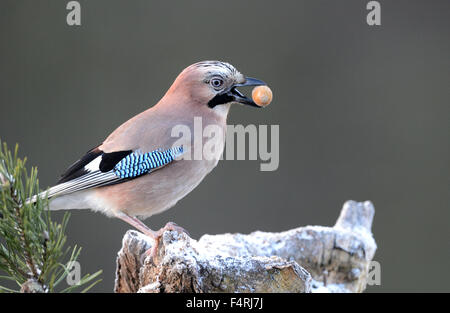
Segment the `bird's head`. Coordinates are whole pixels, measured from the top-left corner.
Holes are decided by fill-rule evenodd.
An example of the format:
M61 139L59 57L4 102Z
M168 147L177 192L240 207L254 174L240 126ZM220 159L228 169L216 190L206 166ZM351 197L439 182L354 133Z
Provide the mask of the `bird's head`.
M168 92L170 94L175 94L190 98L195 104L211 110L223 111L227 112L230 104L235 102L260 108L251 98L247 97L238 90L237 87L266 85L263 81L242 75L235 67L228 63L217 61L203 61L194 64L186 68L177 78Z

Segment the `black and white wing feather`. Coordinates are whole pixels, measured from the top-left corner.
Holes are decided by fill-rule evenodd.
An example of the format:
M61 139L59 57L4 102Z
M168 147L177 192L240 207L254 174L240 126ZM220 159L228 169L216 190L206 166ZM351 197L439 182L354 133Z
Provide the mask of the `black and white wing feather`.
M65 171L62 175L56 186L52 187L47 191L40 194L41 196L47 194L49 198L68 194L88 189L116 184L133 179L160 168L172 162L183 153L183 147L182 146L164 150L159 149L146 153L129 150L106 153L97 147L87 152L85 156L76 162ZM30 200L35 202L35 197Z

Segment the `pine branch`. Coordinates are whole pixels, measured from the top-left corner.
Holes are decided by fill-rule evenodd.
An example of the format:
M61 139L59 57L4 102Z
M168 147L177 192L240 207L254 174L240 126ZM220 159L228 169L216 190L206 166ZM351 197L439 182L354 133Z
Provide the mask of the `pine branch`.
M69 265L76 261L81 251L80 247L64 248L67 239L65 232L69 217L67 212L60 223L52 221L48 207L48 197L38 197L37 201L33 203L26 201L40 191L37 176L37 168L32 168L29 176L26 167L26 159L19 159L17 144L13 154L9 151L7 145L0 142L0 292L57 292L56 288L70 273ZM58 288L63 292L69 292L84 286L86 291L101 280L94 280L102 273L99 271L91 275L87 274L76 284L67 288ZM4 286L5 281L12 281L17 283L19 290Z

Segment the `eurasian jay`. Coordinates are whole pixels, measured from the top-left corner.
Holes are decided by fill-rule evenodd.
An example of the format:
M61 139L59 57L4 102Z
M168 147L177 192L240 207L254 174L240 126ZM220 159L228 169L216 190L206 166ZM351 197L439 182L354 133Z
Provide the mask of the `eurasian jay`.
M170 208L195 188L217 164L223 152L227 116L232 102L258 107L252 100L242 94L236 87L266 85L261 80L245 77L230 64L217 61L203 61L192 65L183 70L163 97L157 104L127 121L110 134L102 144L91 150L66 170L57 184L41 195L47 194L50 199L50 210L89 208L123 220L155 240L157 245L163 230L176 228L176 224L168 223L162 230L154 231L147 227L139 218L146 218ZM216 136L218 149L211 158L183 158L188 153L193 154L193 136L179 144L179 138L171 135L175 125L185 125L194 133L194 119L200 117L203 129L209 125L215 125L223 131L223 136Z

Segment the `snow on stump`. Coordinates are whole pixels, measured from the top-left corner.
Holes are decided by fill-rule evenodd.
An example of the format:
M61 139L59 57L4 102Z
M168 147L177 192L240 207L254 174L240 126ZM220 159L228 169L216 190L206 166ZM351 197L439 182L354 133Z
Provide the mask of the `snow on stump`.
M161 239L155 258L147 257L145 252L151 248L153 241L137 231L130 230L124 235L122 247L118 254L115 286L114 292L172 293L177 292L202 293L215 292L288 292L293 293L322 292L362 292L366 286L370 262L375 254L376 244L371 232L371 227L374 215L374 208L371 202L346 201L334 227L312 226L301 227L279 233L255 232L247 235L239 234L204 235L198 241L191 238L185 233L165 231Z

